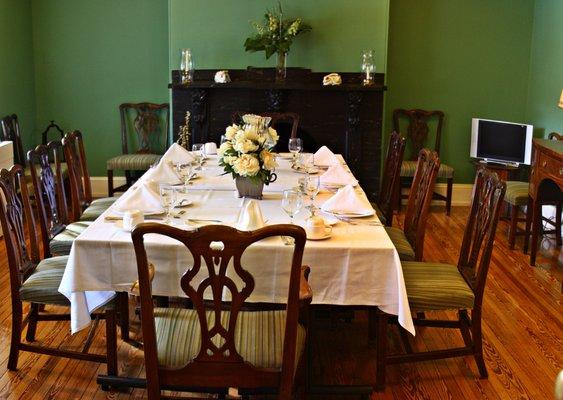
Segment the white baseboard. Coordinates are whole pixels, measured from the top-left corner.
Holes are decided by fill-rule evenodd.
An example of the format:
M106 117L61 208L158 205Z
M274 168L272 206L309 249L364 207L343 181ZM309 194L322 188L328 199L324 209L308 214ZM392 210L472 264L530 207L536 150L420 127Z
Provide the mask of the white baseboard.
M471 184L454 184L452 194L452 206L468 206L470 203L473 185ZM107 177L91 177L92 193L94 197L107 197ZM446 193L446 183L438 183L435 190L439 193L445 195ZM125 183L125 177L114 177L114 188ZM436 204L443 204L443 202L436 202Z

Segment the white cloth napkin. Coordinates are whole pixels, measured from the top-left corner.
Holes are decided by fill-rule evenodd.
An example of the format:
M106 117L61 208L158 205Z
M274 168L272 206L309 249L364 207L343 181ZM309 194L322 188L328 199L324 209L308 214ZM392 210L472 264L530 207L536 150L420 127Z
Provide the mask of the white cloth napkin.
M132 190L121 197L116 204L114 210L115 214L121 214L128 210L132 210L134 209L139 210L145 214L154 214L164 212L160 200L160 195L152 187L153 185L149 182L142 182L137 188Z
M176 143L173 143L171 147L167 150L159 162L156 167L152 168L143 176L143 180L148 182L150 181L174 184L181 183L181 181L174 167L177 163L185 163L193 161L193 156L184 148Z
M321 184L329 186L342 186L349 185L356 186L358 183L357 179L341 165L339 164L330 166L326 172L320 176L320 180Z
M346 214L365 214L373 212L373 209L367 198L358 195L351 184L339 189L337 193L329 199L322 205L321 209L328 212Z
M329 166L339 164L339 161L335 154L326 146L322 145L324 146L320 147L314 155L314 164L320 166Z
M264 220L262 212L259 203L254 200L250 200L241 212L238 219L237 224L237 229L246 231L258 229L264 226Z
M170 147L165 153L162 158L161 161L165 160L172 164L193 162L194 159L190 152L178 144L174 142Z

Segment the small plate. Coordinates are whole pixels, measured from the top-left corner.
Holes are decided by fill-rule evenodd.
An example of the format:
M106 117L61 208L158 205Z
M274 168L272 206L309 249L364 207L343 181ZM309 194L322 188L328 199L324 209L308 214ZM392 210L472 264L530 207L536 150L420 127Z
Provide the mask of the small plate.
M322 215L323 220L324 218L325 225L329 226L333 226L339 222L339 220L335 217L333 215L327 214L326 215Z
M320 236L311 236L309 232L306 231L307 236L307 240L324 240L330 238L332 235L332 230L329 228L331 227L326 227L325 230L325 234Z
M316 167L312 167L312 168L307 169L309 170L302 168L292 168L293 171L297 173L304 174L316 174L320 172L320 169Z
M337 218L339 217L352 218L358 218L367 217L375 215L375 210L367 211L363 213L338 213L326 211L323 210L323 214L324 213L331 215Z
M282 152L283 153L278 153L277 156L278 156L282 159L287 160L291 160L293 159L293 155L292 153Z

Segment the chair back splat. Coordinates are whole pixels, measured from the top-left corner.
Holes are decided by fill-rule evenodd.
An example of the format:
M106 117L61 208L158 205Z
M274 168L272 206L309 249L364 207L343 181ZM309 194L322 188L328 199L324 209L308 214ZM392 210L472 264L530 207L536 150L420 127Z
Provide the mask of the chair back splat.
M400 171L405 149L406 139L394 130L391 134L380 187L377 203L383 215L388 226L392 226L393 213L393 209L399 195L400 185Z
M411 142L412 147L408 159L412 160L416 160L419 153L424 147L430 147L425 144L428 138L430 130L429 125L429 121L433 119L437 119L437 124L435 132L434 150L439 154L440 153L441 137L444 115L443 111L429 111L418 109L407 110L405 109L397 109L393 111L393 129L397 132L405 132L400 129L400 122L402 118L406 118L408 122L406 133Z
M506 184L498 178L496 174L485 169L478 169L474 186L470 212L463 238L458 264L458 268L475 294L475 308L480 310L494 242L495 233L506 188Z
M40 145L28 152L28 158L38 211L40 222L40 226L43 242L45 257L49 257L49 242L58 234L63 231L68 223L68 219L66 198L61 167L62 149L62 145L60 141L53 141L45 145ZM54 171L49 161L50 155L54 159L55 171Z
M407 239L415 251L415 259L420 262L422 259L425 231L437 174L440 166L440 161L437 152L426 149L422 149L419 153L416 171L410 191L406 213L404 221L404 232Z
M146 103L124 103L119 106L121 122L121 126L122 146L123 154L162 154L169 145L168 140L169 106L167 103L161 104Z
M191 233L177 228L154 223L145 223L137 226L132 234L137 260L141 302L141 315L149 398L159 398L160 390L175 387L225 388L234 387L246 389L271 388L279 390L280 398L288 399L291 391L296 360L296 350L298 327L300 272L306 237L303 228L293 225L275 225L249 232L242 232L227 226L205 226ZM241 257L249 246L261 240L281 235L293 237L295 242L291 264L285 322L281 368L266 368L257 366L244 359L235 345L235 337L245 330L244 324L237 328L245 302L253 292L256 283L254 278L241 263ZM193 303L199 324L195 328L201 336L200 345L188 359L179 360L173 367L164 365L159 360L155 327L155 315L160 311L153 306L147 256L143 236L154 233L170 237L182 243L193 257L193 265L188 266L180 282L181 288ZM175 348L180 348L186 344L175 340ZM158 279L158 265L156 265L155 279Z
M73 221L78 219L82 213L83 209L87 207L92 201L92 194L90 178L86 158L82 133L76 130L66 134L62 141L66 161L68 165L70 186L72 218Z

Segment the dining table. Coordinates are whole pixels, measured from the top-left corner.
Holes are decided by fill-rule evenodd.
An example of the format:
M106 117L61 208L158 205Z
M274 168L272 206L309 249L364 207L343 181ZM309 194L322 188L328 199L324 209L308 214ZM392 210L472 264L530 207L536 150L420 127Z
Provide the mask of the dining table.
M162 157L159 163L148 170L107 210L81 233L74 241L59 289L70 301L71 317L71 332L75 333L89 326L91 322L91 313L111 300L117 292L128 292L138 278L135 254L130 231L123 228L120 218L126 209L143 207L144 191L164 183L178 186L179 205L172 210L170 221L156 220L161 223L168 223L181 229L194 230L205 224L221 224L235 226L241 211L251 199L239 198L232 175L224 173L217 155L208 155L196 177L186 185L181 182L173 165L188 160L191 153L174 143ZM376 214L360 218L341 218L337 215L324 214L320 209L335 193L335 187L321 187L314 201L320 215L324 215L333 223L331 236L323 240L307 240L303 256L303 264L310 267L309 283L313 292L312 305L377 307L384 312L398 317L399 324L414 336L415 331L407 296L399 255ZM286 245L282 237L272 237L253 244L245 251L241 263L252 274L257 284L255 289L247 301L261 303L285 303L287 299L290 266L293 248ZM180 286L180 278L194 261L184 245L168 237L152 234L145 237L148 260L156 267L152 285L153 295L172 297L187 297ZM264 187L262 199L257 201L266 224L289 223L290 219L281 207L282 191L298 187L298 179L307 175L293 167L291 159L282 154L277 157L276 180ZM294 217L294 223L304 227L311 211L305 208ZM361 186L357 183L353 189L361 199L367 200ZM345 160L338 154L338 159L346 169ZM146 199L147 207L157 199Z

